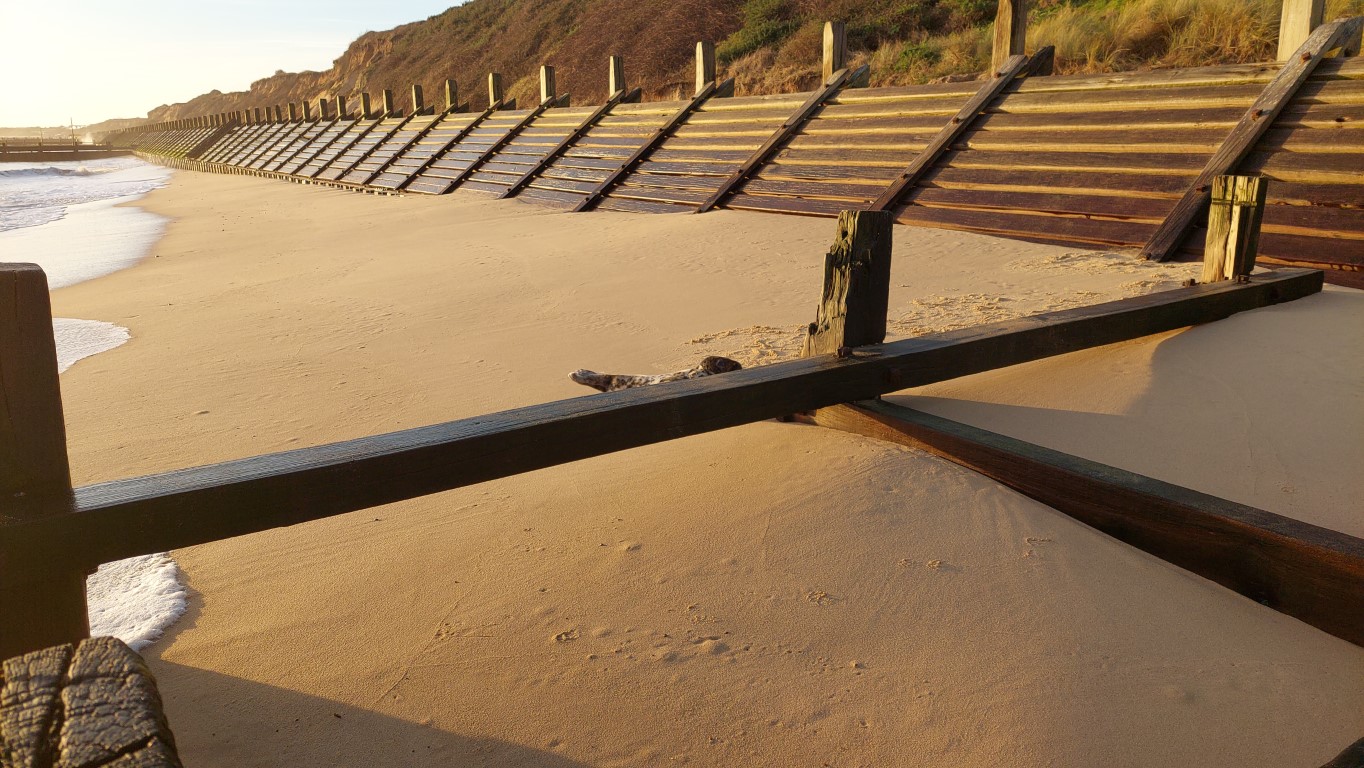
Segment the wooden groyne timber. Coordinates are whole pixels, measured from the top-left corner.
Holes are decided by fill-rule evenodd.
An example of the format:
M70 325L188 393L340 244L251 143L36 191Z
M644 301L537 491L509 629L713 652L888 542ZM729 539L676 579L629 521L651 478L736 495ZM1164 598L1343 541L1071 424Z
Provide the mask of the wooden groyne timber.
M134 151L125 147L118 147L107 144L85 144L74 142L6 141L0 139L0 163L9 162L23 162L74 161L131 155Z
M363 94L357 111L349 112L345 100L268 108L139 127L115 137L148 159L201 171L254 174L375 192L443 194L456 190L519 198L572 210L602 209L656 213L733 209L825 216L847 209L894 210L896 222L1092 248L1136 249L1152 259L1200 258L1212 177L1231 173L1261 175L1271 182L1259 253L1261 263L1323 267L1332 282L1364 286L1364 60L1357 58L1363 17L1306 27L1284 62L1103 75L1050 76L1050 48L1023 57L1016 41L1005 34L994 73L985 81L892 88L860 88L864 73L846 69L840 24L827 24L824 57L825 87L813 93L731 97L732 83L716 81L713 46L698 44L696 97L688 101L639 103L628 94L618 58L609 63L612 98L602 107L572 107L554 90L553 67L542 68L541 103L527 110L503 99L500 76L489 75L489 110L471 114L449 81L442 110L427 106L416 86L405 114L386 90L377 110Z

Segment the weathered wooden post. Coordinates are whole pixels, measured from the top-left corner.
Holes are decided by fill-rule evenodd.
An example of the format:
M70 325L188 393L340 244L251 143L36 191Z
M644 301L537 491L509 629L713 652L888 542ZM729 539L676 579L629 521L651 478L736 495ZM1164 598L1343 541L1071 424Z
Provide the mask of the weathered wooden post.
M330 116L330 112L329 108L330 104L326 97L320 97L318 100L318 106L319 120L327 120Z
M288 116L288 122L298 122L298 116L296 104L290 101L287 106Z
M313 119L310 102L304 100L300 102L303 120L310 123Z
M700 93L708 83L715 81L717 76L717 69L715 47L713 41L700 41L696 43L695 66L695 90L694 95Z
M411 87L411 94L412 112L413 116L422 114L425 110L424 93L421 85L415 82Z
M1201 281L1205 283L1236 279L1250 274L1254 267L1258 246L1259 233L1267 196L1268 179L1261 177L1223 175L1214 178Z
M843 21L829 21L824 25L823 42L822 75L824 83L828 83L834 73L847 67L846 26Z
M889 211L868 211L846 210L839 214L837 240L826 255L823 290L815 322L810 324L801 353L802 357L840 352L846 348L877 344L884 341L886 333L892 247L893 213Z
M70 509L72 493L48 287L45 273L35 264L7 263L0 268L0 348L0 392L9 406L0 410L0 526L29 519L66 514ZM89 635L86 596L87 567L78 565L75 551L70 563L53 562L41 573L0 572L0 658L7 658L48 646L77 641ZM72 537L71 548L80 548L79 537Z
M1324 22L1325 0L1283 0L1279 30L1277 53L1277 60L1284 61L1292 57L1316 28Z
M362 119L370 119L372 116L372 106L370 97L367 92L360 93L360 115Z
M613 94L620 91L624 91L627 87L623 62L623 57L616 55L611 55L608 64L609 69L608 76L608 94Z
M261 108L257 107L254 110L254 123L259 124L263 122Z
M555 68L550 65L542 65L539 72L540 92L540 103L557 96L557 89L555 73Z
M346 97L343 95L336 95L334 99L336 107L338 119L346 119L349 115L347 101Z
M489 103L490 107L504 100L504 93L502 77L500 73L489 73L488 78L488 87Z
M393 116L396 112L396 108L393 90L385 88L381 90L381 116Z
M1011 56L1025 53L1026 23L1026 0L998 0L997 12L994 26L993 45L991 61L991 74L998 72L1003 68Z
M451 112L455 111L459 105L459 98L458 85L454 79L446 79L444 82L444 90L445 110Z

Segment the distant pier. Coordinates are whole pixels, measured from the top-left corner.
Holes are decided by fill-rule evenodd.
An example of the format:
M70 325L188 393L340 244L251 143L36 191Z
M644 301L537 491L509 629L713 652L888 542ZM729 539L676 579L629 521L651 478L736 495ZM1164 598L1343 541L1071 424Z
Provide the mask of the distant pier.
M63 143L29 141L13 142L0 140L0 162L31 162L85 160L130 155L133 151L123 148L117 148L107 144Z

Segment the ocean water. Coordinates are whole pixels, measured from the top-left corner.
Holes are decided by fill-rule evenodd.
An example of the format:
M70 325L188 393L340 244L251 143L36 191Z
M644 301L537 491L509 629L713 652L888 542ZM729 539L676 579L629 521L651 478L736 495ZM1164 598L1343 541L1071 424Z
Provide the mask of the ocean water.
M129 157L75 162L0 163L0 261L38 263L45 271L52 290L92 279L132 266L144 257L164 229L164 218L133 207L119 207L166 183L170 170ZM162 634L185 611L186 593L178 568L168 554L161 553L105 564L86 582L92 634L117 636L136 649L144 648ZM128 329L98 319L55 318L53 323L60 371L65 372L80 360L117 347L131 338Z

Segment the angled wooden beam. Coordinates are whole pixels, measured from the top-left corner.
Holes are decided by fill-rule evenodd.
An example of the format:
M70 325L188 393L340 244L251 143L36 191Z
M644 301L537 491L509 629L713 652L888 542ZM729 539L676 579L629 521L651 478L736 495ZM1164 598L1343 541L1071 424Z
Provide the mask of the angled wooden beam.
M1359 646L1364 641L1364 540L1355 537L933 415L880 401L868 401L815 410L808 422L920 449L974 470L1109 535Z
M624 101L626 94L619 92L612 94L603 105L599 106L590 114L568 135L498 196L506 199L516 194L547 168L614 108L618 104Z
M307 142L298 147L278 164L277 168L282 168L307 154L303 163L297 166L300 170L310 161L331 146L345 133L344 129L325 141L318 145L317 140L338 123L346 119L342 113L333 118L326 117L325 100L319 100L320 111L324 113L319 123L325 121L326 125L320 130Z
M789 117L785 120L761 146L754 151L744 163L722 182L717 190L694 211L703 214L714 208L735 191L738 186L753 173L809 120L813 114L851 82L862 77L869 69L864 65L856 70L840 69L827 78L823 87L815 92Z
M398 123L384 132L382 136L367 150L345 167L334 179L338 182L382 147L386 141L419 115L414 113L400 119ZM386 119L397 116L390 112L386 111L365 131L352 142L350 146L353 146L372 132ZM384 91L389 94L387 103L392 105L392 96L391 91Z
M385 162L360 184L367 185L387 170L395 161L401 157L413 146L423 139L438 126L441 121L456 110L458 106L447 100L447 108L439 115L434 117L424 128L419 131ZM414 118L418 112L414 107Z
M307 137L307 140L300 143L291 151L281 157L277 157L269 162L274 164L274 172L295 160L298 156L309 149L315 141L335 124L338 120L328 118L325 114L326 100L319 100L319 105L324 114L315 122L313 127L305 131L299 138Z
M1025 54L1027 7L1027 0L998 0L996 16L993 31L993 39L991 65L992 71L997 72L1003 68L1012 56Z
M452 180L446 191L451 191L461 185L480 168L522 132L537 118L547 110L555 107L561 97L553 96L543 101L494 142L475 160Z
M671 136L675 130L687 120L693 113L719 90L728 85L730 80L724 84L710 83L690 101L674 113L664 124L659 127L615 170L571 209L574 213L592 209L621 181Z
M474 130L493 114L504 106L499 102L495 102L478 115L459 131L442 147L433 153L421 164L401 183L394 189L400 191L406 188L409 184L442 158L451 148L456 147ZM458 111L459 107L447 109L447 114ZM445 191L449 191L448 185Z
M399 432L77 489L66 513L0 524L0 582L31 581L58 568L70 568L163 551L349 512L599 455L823 407L1217 320L1242 311L1296 299L1321 290L1322 272L1292 268L1254 276L1248 284L1226 282L1175 289L1134 298L913 338L857 350L849 356L822 355L673 383L585 396Z
M381 124L386 115L375 115L368 124L354 134L329 161L310 174L304 177L313 179L346 153L351 148L363 140ZM354 125L353 123L335 137L329 146L334 146ZM367 94L361 94L362 114L366 114L369 100ZM367 118L361 117L354 122L357 123L361 122ZM354 164L346 168L347 172Z
M1232 173L1306 81L1326 54L1343 46L1358 46L1364 17L1355 17L1328 23L1317 28L1267 85L1261 94L1237 123L1180 200L1159 226L1143 248L1143 256L1149 260L1166 261L1176 256L1198 217L1206 211L1214 177Z
M1267 198L1268 180L1262 177L1238 176L1219 176L1214 180L1201 281L1205 283L1242 278L1251 274L1257 254L1261 222Z
M914 187L952 145L974 125L997 98L1018 78L1030 74L1034 66L1050 65L1053 48L1048 47L1031 57L1020 55L1010 57L1001 68L994 71L991 76L957 113L913 159L906 168L867 209L872 211L890 210L899 204L910 189Z

